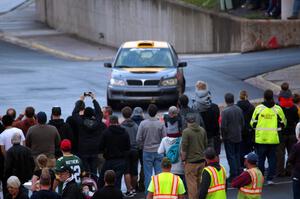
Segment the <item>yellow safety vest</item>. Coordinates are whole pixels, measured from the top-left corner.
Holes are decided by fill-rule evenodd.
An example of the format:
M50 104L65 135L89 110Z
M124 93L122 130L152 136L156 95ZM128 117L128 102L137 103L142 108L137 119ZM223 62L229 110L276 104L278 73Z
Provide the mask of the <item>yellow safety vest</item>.
M250 121L251 126L255 128L255 143L260 144L279 144L280 140L279 139L278 131L280 131L282 127L278 126L278 121L284 125L286 125L286 119L283 111L280 106L276 105L275 104L272 108L268 108L262 104L256 107L252 117L251 122Z
M251 177L251 182L250 184L240 188L238 194L238 199L260 199L261 197L262 189L264 181L264 178L261 172L258 168L254 168L247 170Z
M218 171L215 167L209 166L208 166L203 169L205 170L210 174L211 180L211 181L206 198L207 199L226 199L225 183L226 181L226 174L225 170L223 166L220 167L222 168Z
M154 188L153 199L177 199L178 197L177 191L178 189L179 180L179 176L172 174L172 183L171 189L166 191L167 190L161 190L162 186L161 188L160 182L165 182L160 179L160 175L156 175L152 177L154 179L152 179L154 184ZM164 180L168 182L171 179L166 179Z

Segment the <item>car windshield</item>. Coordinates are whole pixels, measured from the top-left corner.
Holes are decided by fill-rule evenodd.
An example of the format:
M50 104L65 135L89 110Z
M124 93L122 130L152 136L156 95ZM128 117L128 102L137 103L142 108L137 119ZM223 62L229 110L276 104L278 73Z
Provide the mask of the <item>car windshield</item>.
M170 49L166 48L122 48L120 52L115 63L114 67L121 68L144 67L174 67L175 65L173 61Z

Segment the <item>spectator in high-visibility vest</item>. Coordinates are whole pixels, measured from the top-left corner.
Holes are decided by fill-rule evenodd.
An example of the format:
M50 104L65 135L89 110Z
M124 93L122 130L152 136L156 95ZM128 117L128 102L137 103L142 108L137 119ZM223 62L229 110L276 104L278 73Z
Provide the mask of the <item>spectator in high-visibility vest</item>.
M204 152L207 165L204 169L202 173L202 180L200 186L200 188L199 199L226 199L226 173L224 167L219 164L219 159L214 149L210 147L209 147Z
M258 156L253 152L252 152L247 155L244 163L247 169L247 170L243 172L240 176L236 177L232 182L232 187L239 188L238 197L238 199L249 199L247 198L256 199L261 199L262 187L263 187L264 179L262 172L257 168Z
M274 184L273 180L276 170L276 148L280 142L279 135L284 127L285 127L287 123L286 118L282 109L280 106L275 104L272 90L266 90L264 93L264 102L256 107L252 116L250 124L255 130L255 151L258 156L258 166L263 174L265 170L265 161L267 157L269 166L268 170L268 174L266 178L268 185Z
M152 176L152 178L148 188L148 192L147 199L164 198L173 199L177 199L184 198L185 190L184 185L182 181L179 176L175 175L170 172L171 170L172 164L171 162L168 158L164 157L161 163L162 173L158 174L159 175Z

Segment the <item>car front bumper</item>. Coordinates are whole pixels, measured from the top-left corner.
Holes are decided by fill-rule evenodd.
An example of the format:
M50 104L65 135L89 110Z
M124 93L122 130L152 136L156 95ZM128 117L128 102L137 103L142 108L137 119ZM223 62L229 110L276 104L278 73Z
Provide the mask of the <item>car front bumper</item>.
M121 86L123 87L109 85L107 89L107 94L108 99L116 101L125 102L149 102L153 103L168 102L173 102L177 100L179 95L178 88L177 86L159 87L161 86Z

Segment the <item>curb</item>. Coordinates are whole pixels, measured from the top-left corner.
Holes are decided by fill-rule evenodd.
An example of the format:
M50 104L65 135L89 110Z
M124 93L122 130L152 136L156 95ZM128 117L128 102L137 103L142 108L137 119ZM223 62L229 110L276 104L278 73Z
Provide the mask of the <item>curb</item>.
M34 50L39 51L53 55L61 58L79 61L102 61L114 58L112 57L94 58L82 56L80 56L68 53L62 51L47 47L47 46L40 44L36 42L27 41L23 39L17 38L19 37L12 36L6 33L0 33L0 39L7 42L18 45L24 47Z
M3 12L0 12L0 16L3 15L4 15L17 9L22 6L31 1L32 0L25 0L24 2L12 8L7 11Z
M276 94L280 92L281 88L280 86L272 82L265 79L264 76L269 73L267 73L262 75L261 75L251 78L245 80L245 82L250 84L253 85L253 86L261 89L264 90L270 89L271 90Z

